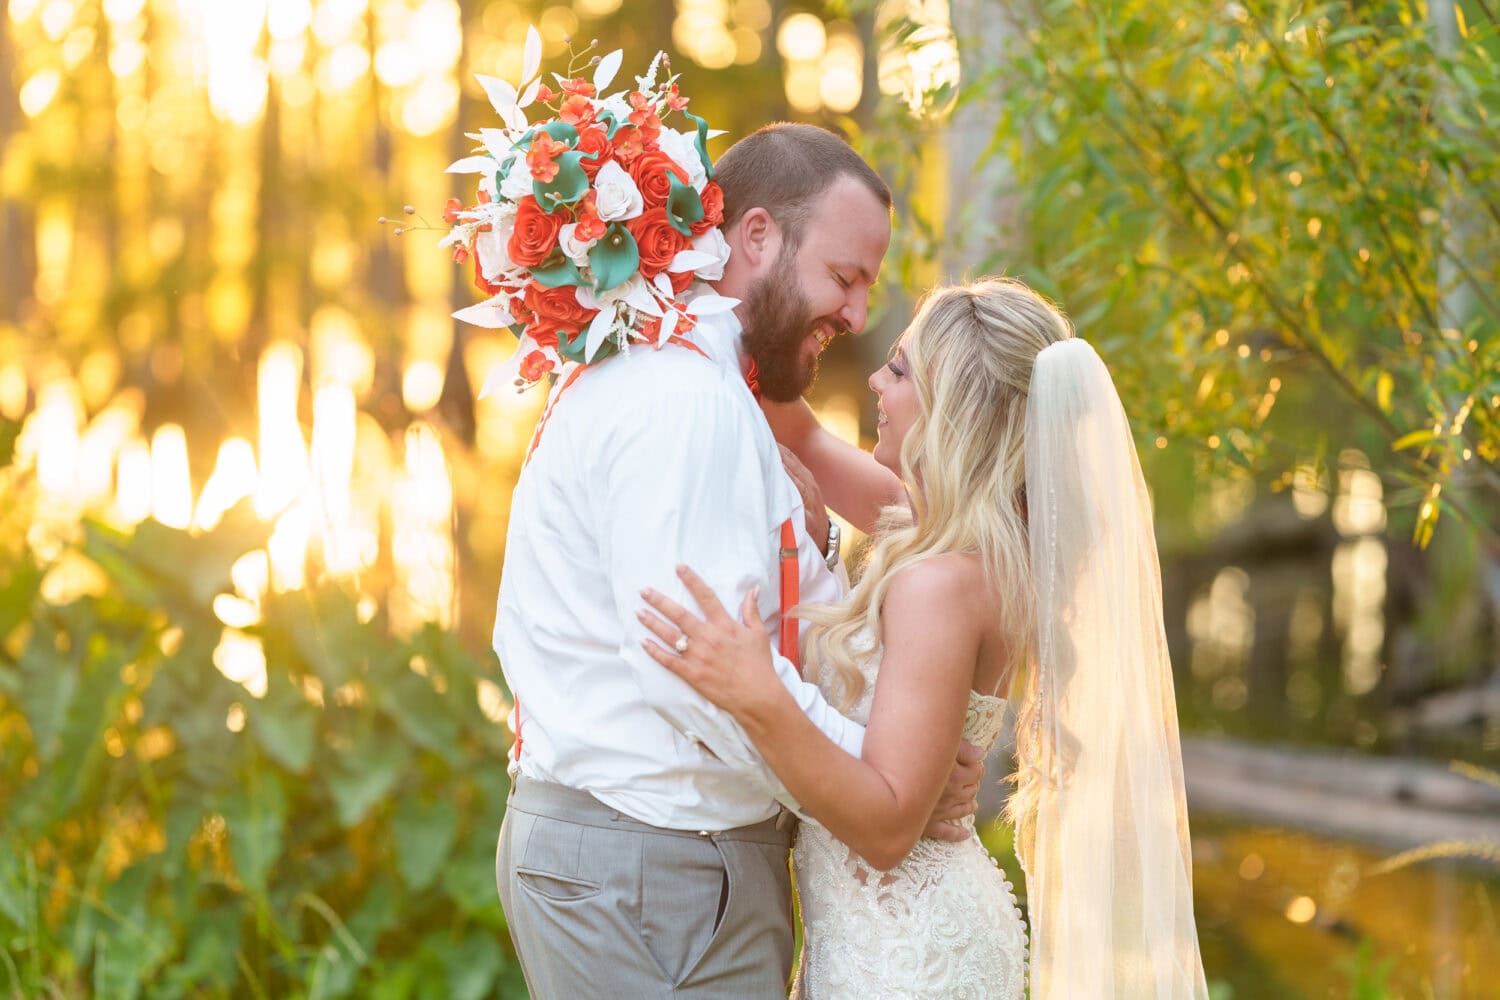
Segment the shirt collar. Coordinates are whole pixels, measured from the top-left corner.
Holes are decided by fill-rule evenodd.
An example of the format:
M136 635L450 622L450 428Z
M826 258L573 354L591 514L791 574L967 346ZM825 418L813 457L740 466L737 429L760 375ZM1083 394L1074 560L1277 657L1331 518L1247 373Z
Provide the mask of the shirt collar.
M741 361L743 328L733 309L698 318L691 337L720 368L738 374L742 373Z

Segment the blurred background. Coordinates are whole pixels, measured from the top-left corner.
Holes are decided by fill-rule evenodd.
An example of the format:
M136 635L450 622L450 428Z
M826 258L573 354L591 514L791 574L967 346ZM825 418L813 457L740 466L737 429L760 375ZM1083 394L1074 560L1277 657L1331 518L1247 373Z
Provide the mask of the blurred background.
M1193 818L1198 918L1212 991L1218 997L1500 997L1500 382L1500 85L1494 2L1156 3L1146 0L575 0L0 0L0 992L13 997L523 997L493 886L493 852L506 792L509 699L489 643L511 489L541 398L475 395L513 340L448 318L479 295L437 244L445 199L471 194L443 171L495 117L472 74L517 78L528 24L545 38L544 73L596 40L636 74L663 48L694 111L725 132L710 154L771 119L812 120L845 133L893 185L898 220L869 331L831 346L812 403L836 434L868 444L874 417L865 383L926 286L988 272L1015 273L1058 299L1115 370L1152 488ZM987 843L1015 874L1006 828L988 824Z

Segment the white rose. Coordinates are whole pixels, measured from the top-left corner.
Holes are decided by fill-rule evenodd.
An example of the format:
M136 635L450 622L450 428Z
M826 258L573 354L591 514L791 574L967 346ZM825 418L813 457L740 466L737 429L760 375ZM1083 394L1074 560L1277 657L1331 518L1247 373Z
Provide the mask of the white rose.
M711 281L718 280L723 277L725 266L730 257L731 249L718 227L711 227L692 240L691 246L693 250L711 255L716 258L715 263L704 265L694 270L695 277L700 280Z
M582 241L576 238L577 223L568 223L559 229L558 244L563 252L572 262L581 267L589 264L588 251L598 242L597 238Z
M513 158L509 173L501 182L499 190L501 197L512 202L518 202L533 193L534 178L524 157L518 155Z
M644 209L643 199L633 179L617 162L612 160L602 165L595 178L596 205L600 218L606 221L615 221L633 218L641 214Z
M643 299L650 301L650 295L645 282L638 271L626 281L611 289L596 293L593 289L585 285L577 286L576 297L581 306L587 309L602 309L628 300L633 296L639 301Z
M479 213L482 219L490 225L489 231L479 232L475 240L475 249L480 261L483 274L486 280L493 281L505 272L515 267L508 254L508 244L514 229L517 210L515 205L502 202L493 202L480 207Z
M708 181L706 170L696 148L695 136L669 129L663 128L658 138L659 148L687 173L689 181L695 190L701 192Z

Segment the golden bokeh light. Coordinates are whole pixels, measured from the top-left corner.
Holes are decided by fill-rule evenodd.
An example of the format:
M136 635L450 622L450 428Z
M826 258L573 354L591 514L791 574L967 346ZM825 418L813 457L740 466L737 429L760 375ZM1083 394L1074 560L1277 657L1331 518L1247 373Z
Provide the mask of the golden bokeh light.
M307 482L308 470L307 448L297 416L302 364L301 351L293 344L282 342L270 346L260 360L258 389L260 477L255 498L255 510L262 518L269 518L287 506L301 493Z
M149 445L142 439L137 437L122 446L117 462L115 504L115 520L125 526L137 524L150 516L152 499L151 494L151 459Z
M806 12L798 12L785 17L777 31L777 49L784 59L794 62L811 62L822 58L828 40L824 22L816 15Z
M186 529L192 521L192 492L185 432L178 424L164 424L156 429L151 440L151 469L152 515L159 522L169 527Z
M204 486L198 501L194 518L194 526L202 530L210 530L218 524L226 512L238 502L254 495L257 482L257 467L254 451L249 441L238 437L229 437L221 443L214 468Z

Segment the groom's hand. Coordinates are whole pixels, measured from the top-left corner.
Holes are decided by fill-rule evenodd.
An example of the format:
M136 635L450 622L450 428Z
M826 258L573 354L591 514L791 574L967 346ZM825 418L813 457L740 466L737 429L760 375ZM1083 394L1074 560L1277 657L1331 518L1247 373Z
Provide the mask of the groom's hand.
M929 820L923 836L953 843L968 839L969 831L954 822L977 812L979 786L983 773L984 753L964 740L960 745L955 765L950 774L945 788Z
M827 542L829 535L829 517L817 481L792 451L783 445L778 445L785 468L800 493L805 510L807 531L809 536L818 546L820 551L827 557Z

